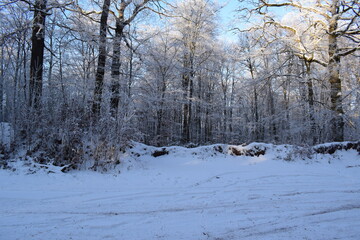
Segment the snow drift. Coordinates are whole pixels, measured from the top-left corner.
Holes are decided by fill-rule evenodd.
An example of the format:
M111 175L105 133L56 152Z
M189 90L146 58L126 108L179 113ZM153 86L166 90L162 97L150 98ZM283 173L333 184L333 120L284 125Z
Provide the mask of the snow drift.
M108 168L107 175L92 171L73 171L62 173L63 167L40 164L29 158L11 162L9 166L16 172L0 170L0 239L47 239L72 240L123 239L150 240L165 239L179 240L264 239L342 239L357 240L360 233L360 161L358 151L354 149L338 149L332 154L317 153L315 148L303 148L286 145L277 146L269 144L255 143L245 146L212 145L197 148L169 147L157 148L136 143L121 155L120 164ZM336 143L322 146L332 146Z

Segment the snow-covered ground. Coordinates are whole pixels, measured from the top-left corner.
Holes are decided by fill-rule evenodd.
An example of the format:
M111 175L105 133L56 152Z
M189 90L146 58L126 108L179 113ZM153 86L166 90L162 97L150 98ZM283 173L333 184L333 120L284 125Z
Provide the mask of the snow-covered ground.
M118 169L121 173L116 172L103 174L89 171L76 171L64 174L60 172L52 173L42 170L32 174L26 174L28 170L12 172L0 170L0 240L25 239L53 240L60 239L115 239L138 240L167 239L171 240L234 239L317 239L360 239L360 157L355 150L339 151L334 155L315 156L310 160L301 160L299 156L291 161L278 160L275 154L270 153L257 157L233 156L209 152L205 149L190 150L175 147L171 149L169 154L154 158L143 149L143 154L123 156L123 163ZM139 152L144 147L140 145L135 150Z

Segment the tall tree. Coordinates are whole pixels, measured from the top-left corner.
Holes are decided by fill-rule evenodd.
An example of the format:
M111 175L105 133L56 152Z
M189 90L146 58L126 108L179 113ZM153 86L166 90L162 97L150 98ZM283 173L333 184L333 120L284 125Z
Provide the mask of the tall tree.
M188 143L191 139L191 130L193 110L194 84L196 73L201 65L211 52L208 47L212 44L215 34L215 25L216 7L213 2L206 0L188 0L179 2L174 14L174 15L179 17L174 20L174 27L180 34L179 42L183 45L183 50L181 54L183 68L181 77L182 81L183 100L182 119L182 143Z
M30 105L37 109L40 107L42 94L43 74L44 48L45 50L45 20L47 13L46 4L47 6L47 0L36 0L33 6L34 10L34 16L33 21L31 42L32 42L31 54L30 71L29 97Z
M110 6L110 0L104 0L102 10L100 21L99 47L98 62L96 73L95 86L94 93L94 97L92 109L95 118L98 118L100 113L101 102L103 90L105 70L107 51L106 40L108 25L107 20L108 22L108 18Z
M111 98L110 102L111 112L113 116L116 116L118 111L120 100L120 80L121 54L121 43L124 37L124 31L125 27L129 25L136 17L139 13L145 9L147 4L153 0L144 0L140 1L130 0L120 0L120 3L116 6L117 14L114 14L115 20L115 34L113 38L113 49L111 69L111 76L112 80L111 85ZM126 11L130 11L129 15Z

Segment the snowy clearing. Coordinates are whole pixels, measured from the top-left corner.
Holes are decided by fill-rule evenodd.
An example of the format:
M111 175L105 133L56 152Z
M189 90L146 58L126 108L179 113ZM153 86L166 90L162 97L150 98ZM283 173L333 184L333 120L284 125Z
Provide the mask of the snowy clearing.
M175 147L168 154L156 158L147 153L136 157L131 155L125 156L119 169L121 174L104 174L88 171L76 171L65 174L55 170L52 174L42 170L34 174L27 174L27 170L13 172L0 170L0 239L8 240L17 239L125 239L133 240L166 239L172 240L233 239L359 239L360 233L360 159L356 150L338 151L333 155L316 155L313 159L289 161L279 160L271 153L256 157L236 156L208 153L204 149L191 150Z

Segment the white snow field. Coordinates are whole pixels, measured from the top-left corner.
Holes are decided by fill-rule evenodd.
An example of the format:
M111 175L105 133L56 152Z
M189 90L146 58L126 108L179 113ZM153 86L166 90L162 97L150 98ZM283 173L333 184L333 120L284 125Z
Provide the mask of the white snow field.
M360 239L360 158L356 150L338 151L333 155L315 155L312 159L302 160L300 155L294 155L291 161L280 160L274 151L258 157L232 156L211 151L207 148L187 149L172 147L169 154L155 158L148 153L152 148L139 145L134 149L141 154L123 156L123 161L118 168L104 174L88 171L75 171L65 174L56 169L41 170L29 175L29 168L24 167L15 172L0 170L0 240L18 239L22 240L37 239L41 240L72 239L98 240L102 239L141 240L163 239L172 240L199 240L206 239L221 240L236 239L240 240L251 239L310 239L319 240L342 239Z

